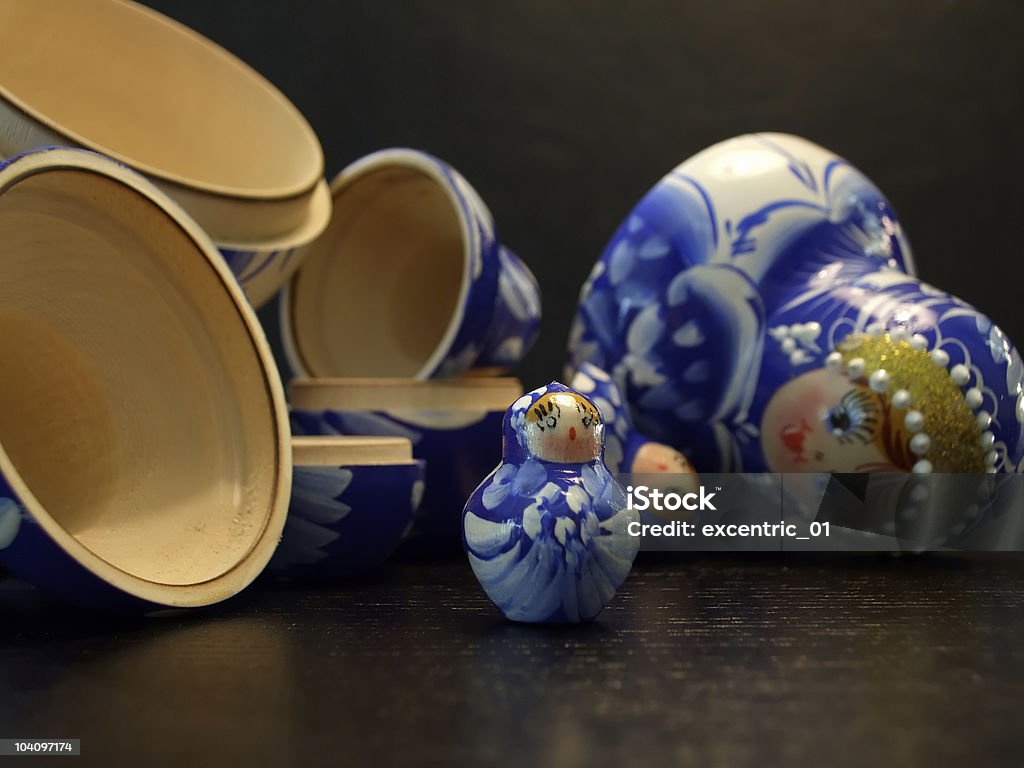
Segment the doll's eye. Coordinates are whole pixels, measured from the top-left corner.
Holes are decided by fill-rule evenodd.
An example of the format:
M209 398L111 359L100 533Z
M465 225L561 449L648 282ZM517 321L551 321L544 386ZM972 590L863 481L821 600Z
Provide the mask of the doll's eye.
M554 428L557 424L560 417L560 406L553 402L547 407L543 404L539 404L534 410L538 418L537 424L542 432L547 428Z
M597 420L597 412L581 404L577 404L577 409L581 415L581 422L584 427L589 429Z
M561 410L559 404L553 401L547 415L547 424L549 428L553 428L556 426L561 415Z
M879 414L876 400L865 389L855 388L850 390L843 396L838 404L828 411L825 418L826 427L836 438L840 444L848 444L856 440L865 445L873 439L879 425Z

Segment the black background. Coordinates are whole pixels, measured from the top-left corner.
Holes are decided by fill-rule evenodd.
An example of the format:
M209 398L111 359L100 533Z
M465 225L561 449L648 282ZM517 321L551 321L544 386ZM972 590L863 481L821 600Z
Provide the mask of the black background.
M1020 55L1024 8L1020 3L923 0L848 2L725 0L718 2L546 2L541 0L378 2L255 0L243 3L162 0L148 3L213 39L252 65L282 90L306 116L323 142L328 177L373 149L402 145L425 149L449 161L471 181L494 212L502 239L534 269L544 292L542 336L518 371L530 388L560 374L568 330L581 284L613 231L644 192L674 166L713 142L756 129L800 134L845 156L876 182L900 213L924 279L973 303L1024 345L1024 320L1019 299L1023 274L1018 232L1021 201L1024 56ZM262 313L275 344L276 314Z

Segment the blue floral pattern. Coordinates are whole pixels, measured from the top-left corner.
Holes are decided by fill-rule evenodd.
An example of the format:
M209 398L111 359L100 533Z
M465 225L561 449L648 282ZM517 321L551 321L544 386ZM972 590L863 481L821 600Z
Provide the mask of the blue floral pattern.
M0 497L0 550L7 549L16 539L21 526L22 512L20 505L10 498Z
M499 242L492 214L476 191L463 176L442 160L424 153L418 153L429 162L435 164L447 181L469 226L471 239L470 250L472 284L462 311L462 321L455 338L445 357L427 378L442 378L460 375L471 368L508 368L518 362L531 348L538 334L541 308L539 284L523 262Z
M503 415L500 411L463 414L459 420L454 420L451 413L394 413L329 409L319 410L293 409L291 413L292 432L296 435L364 435L403 437L412 441L414 457L426 462L422 502L412 523L411 531L402 545L403 552L418 555L448 554L458 551L461 537L459 530L460 513L467 497L472 492L479 477L493 467L500 458L500 451L496 441Z
M120 589L83 566L57 543L35 519L0 473L0 564L40 587L73 603L90 609L126 613L143 613L167 607L145 601Z
M871 326L898 327L949 354L951 366L962 362L971 369L971 385L988 392L1000 470L1013 470L1024 461L1022 374L1019 355L992 322L965 303L917 280L910 249L894 211L878 189L849 163L802 139L780 135L751 135L716 144L673 170L642 199L613 237L585 283L569 341L568 371L575 373L588 363L607 371L624 396L638 430L685 453L702 472L763 471L769 468L761 449L760 424L770 396L792 377L821 366L844 338Z
M291 503L281 542L268 567L268 572L281 579L299 581L327 581L361 575L381 565L400 544L413 519L422 494L424 462L405 465L338 467L298 466L294 472Z

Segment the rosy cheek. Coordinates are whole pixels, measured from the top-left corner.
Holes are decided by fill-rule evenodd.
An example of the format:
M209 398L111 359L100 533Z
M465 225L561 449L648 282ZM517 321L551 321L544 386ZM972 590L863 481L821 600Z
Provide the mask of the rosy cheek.
M819 420L820 398L813 396L808 396L803 399L792 401L780 414L780 425L790 424L798 425L804 423L812 427Z

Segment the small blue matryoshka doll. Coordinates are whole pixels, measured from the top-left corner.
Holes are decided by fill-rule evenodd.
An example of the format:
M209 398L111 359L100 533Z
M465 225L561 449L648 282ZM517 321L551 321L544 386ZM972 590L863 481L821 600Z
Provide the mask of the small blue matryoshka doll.
M508 409L503 422L503 460L468 499L463 515L463 540L475 574L490 598L510 620L539 623L573 623L592 620L610 601L630 570L641 540L627 531L630 522L639 522L639 513L627 506L625 491L604 464L604 420L592 400L556 381L522 396Z

